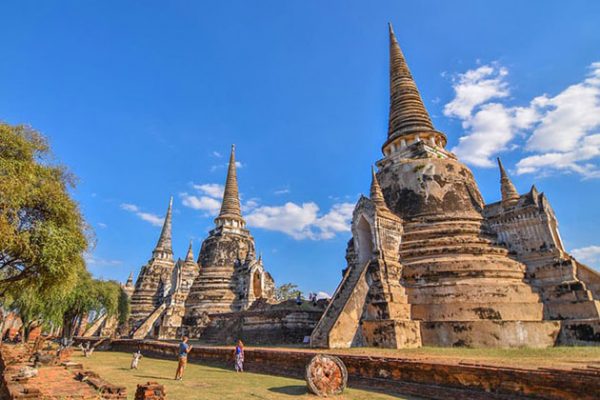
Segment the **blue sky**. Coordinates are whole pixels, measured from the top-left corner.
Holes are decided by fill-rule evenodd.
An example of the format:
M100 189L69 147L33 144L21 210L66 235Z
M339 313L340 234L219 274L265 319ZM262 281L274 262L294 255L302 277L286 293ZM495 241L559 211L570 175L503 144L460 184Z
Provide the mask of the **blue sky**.
M368 192L371 164L379 158L387 127L388 89L388 52L387 21L391 21L436 127L448 135L449 147L472 167L486 202L499 200L498 172L491 160L500 154L521 193L534 184L547 194L557 214L566 247L594 267L600 266L600 206L600 63L600 2L591 1L505 1L501 2L461 1L303 1L143 1L25 1L0 3L0 119L10 123L28 123L49 137L57 159L71 168L81 181L74 194L96 235L96 246L89 258L89 267L96 276L123 280L147 261L160 232L159 224L171 195L175 197L173 229L175 254L183 257L191 238L196 252L212 223L231 143L235 143L241 167L238 174L246 217L266 265L278 283L295 282L305 291L333 291L340 280L348 238L348 216L360 193Z

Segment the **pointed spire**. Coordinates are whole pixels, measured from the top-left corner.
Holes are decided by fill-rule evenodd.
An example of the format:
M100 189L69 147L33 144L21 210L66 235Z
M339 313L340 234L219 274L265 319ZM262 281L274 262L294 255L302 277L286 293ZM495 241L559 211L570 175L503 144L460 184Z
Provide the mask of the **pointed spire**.
M518 201L520 197L514 185L507 174L499 157L497 159L501 177L500 181L501 185L502 201L503 204L509 206L514 204Z
M194 262L193 242L193 240L190 240L190 242L188 250L185 261L187 262L192 261L190 262Z
M385 147L398 137L411 134L432 133L437 137L441 138L439 144L444 148L446 141L445 136L440 132L436 131L422 100L416 84L413 78L403 53L399 45L390 22L389 27L390 77L390 101L388 135L388 139L384 145Z
M133 286L133 279L134 275L133 271L131 271L129 276L126 282L126 286L129 287L129 286Z
M372 175L372 179L370 191L370 198L377 208L387 208L383 194L377 178L374 166L373 165L371 169Z
M421 97L395 35L391 23L389 24L390 68L390 104L388 137L398 136L404 133L419 131L430 131L434 130L433 124L421 98Z
M236 172L235 149L235 145L232 145L224 194L220 212L216 220L225 219L232 219L240 221L243 221L239 197L238 185Z
M167 255L167 257L172 257L173 252L172 251L172 213L173 197L171 196L167 212L159 239L153 253L163 253Z

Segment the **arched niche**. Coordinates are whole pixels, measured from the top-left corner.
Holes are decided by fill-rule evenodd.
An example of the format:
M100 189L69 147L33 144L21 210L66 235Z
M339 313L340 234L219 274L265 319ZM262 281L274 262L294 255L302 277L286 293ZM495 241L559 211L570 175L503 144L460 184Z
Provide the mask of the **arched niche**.
M252 275L252 292L255 298L257 299L262 298L262 283L261 274L259 270L256 270Z
M358 258L359 264L363 264L369 260L373 257L374 243L373 237L373 233L371 225L362 214L359 218L358 225L357 223L356 228L358 243Z

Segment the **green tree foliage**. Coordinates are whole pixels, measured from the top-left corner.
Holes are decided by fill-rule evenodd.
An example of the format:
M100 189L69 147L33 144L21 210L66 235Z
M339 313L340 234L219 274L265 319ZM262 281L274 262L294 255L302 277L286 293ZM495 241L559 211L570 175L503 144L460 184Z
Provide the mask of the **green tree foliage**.
M72 338L79 321L93 312L97 315L118 316L120 304L120 298L122 290L119 284L114 281L104 281L92 279L88 272L81 276L75 287L67 294L64 300L64 308L62 324L63 328L63 337Z
M275 292L275 296L276 300L280 302L292 299L296 299L298 295L301 295L301 291L299 290L297 285L290 283L285 283L276 288Z
M78 207L69 194L69 189L74 187L74 180L63 165L52 164L49 146L44 137L32 129L24 126L16 126L0 123L0 298L12 292L20 293L29 288L45 292L59 287L63 291L67 291L76 284L78 276L85 272L83 254L87 247L86 227Z

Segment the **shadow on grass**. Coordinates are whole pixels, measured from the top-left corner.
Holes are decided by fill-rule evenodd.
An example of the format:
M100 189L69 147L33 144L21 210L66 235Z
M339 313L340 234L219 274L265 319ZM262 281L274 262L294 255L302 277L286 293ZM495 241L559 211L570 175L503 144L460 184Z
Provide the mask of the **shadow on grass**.
M140 378L151 379L170 380L174 380L174 377L155 376L149 375L134 375L134 377Z
M307 390L306 386L300 385L288 385L290 386L274 387L267 389L272 392L290 395L303 395L307 393Z

